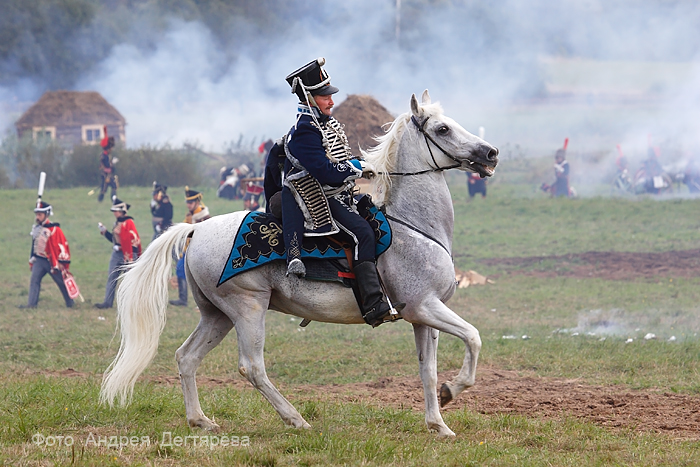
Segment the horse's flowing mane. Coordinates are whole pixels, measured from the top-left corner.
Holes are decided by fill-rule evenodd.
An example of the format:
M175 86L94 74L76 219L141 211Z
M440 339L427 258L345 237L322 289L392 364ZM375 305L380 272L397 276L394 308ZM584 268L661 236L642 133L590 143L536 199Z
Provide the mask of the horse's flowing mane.
M373 165L377 172L377 176L373 178L372 182L373 194L373 202L379 207L386 204L391 187L391 178L388 174L394 171L397 163L398 151L398 147L407 125L410 121L412 113L408 112L398 116L393 122L385 124L386 129L385 134L374 138L379 143L366 151L361 149L360 150L364 158ZM420 106L424 112L424 118L429 118L443 113L442 106L438 103L434 103Z

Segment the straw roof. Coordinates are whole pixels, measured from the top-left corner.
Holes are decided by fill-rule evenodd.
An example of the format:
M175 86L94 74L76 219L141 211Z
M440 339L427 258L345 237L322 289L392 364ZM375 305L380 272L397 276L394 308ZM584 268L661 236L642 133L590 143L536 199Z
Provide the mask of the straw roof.
M68 126L92 124L98 123L108 125L123 124L127 123L122 115L97 92L90 91L86 92L72 91L46 91L41 98L24 113L16 123L18 129L41 126Z

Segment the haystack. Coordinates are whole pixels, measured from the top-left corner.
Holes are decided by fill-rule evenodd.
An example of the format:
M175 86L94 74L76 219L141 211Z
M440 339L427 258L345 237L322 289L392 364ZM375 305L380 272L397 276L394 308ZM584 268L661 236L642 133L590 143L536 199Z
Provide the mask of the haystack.
M384 134L383 125L392 122L394 118L385 107L380 104L376 99L368 95L349 95L345 101L333 108L333 117L341 123L345 125L345 132L347 136L354 155L360 155L359 147L366 149L377 144L373 137L379 136Z

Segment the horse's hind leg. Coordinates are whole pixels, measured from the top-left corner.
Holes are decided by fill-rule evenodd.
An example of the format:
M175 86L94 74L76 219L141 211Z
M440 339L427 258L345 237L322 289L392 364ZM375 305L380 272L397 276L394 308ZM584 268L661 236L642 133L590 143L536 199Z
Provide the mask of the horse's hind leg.
M419 362L420 376L422 381L425 401L425 418L428 428L431 432L435 432L440 436L455 436L455 434L444 422L440 413L437 396L437 352L439 332L427 326L419 324L413 324L417 354Z
M265 316L267 301L257 300L249 296L239 298L240 306L245 307L246 313L240 316L235 325L238 339L239 353L239 373L252 383L271 404L279 414L285 424L298 428L311 428L298 411L284 397L269 380L266 373L263 354L265 337Z
M233 323L230 319L203 296L196 285L192 287L195 298L200 310L200 321L197 327L184 343L176 352L176 358L178 365L183 393L188 424L193 427L198 427L209 430L216 430L220 427L216 423L205 416L200 405L195 377L196 371L206 354L218 345L233 327Z

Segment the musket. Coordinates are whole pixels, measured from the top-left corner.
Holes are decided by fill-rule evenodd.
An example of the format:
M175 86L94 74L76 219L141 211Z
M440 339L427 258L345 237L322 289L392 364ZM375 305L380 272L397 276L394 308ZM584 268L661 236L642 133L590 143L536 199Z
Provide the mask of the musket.
M37 203L37 207L39 207L40 203L41 202L44 190L46 178L46 173L42 171L40 174L39 180L38 193Z

